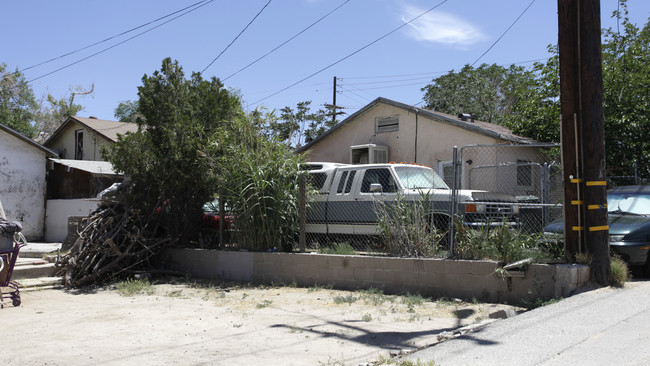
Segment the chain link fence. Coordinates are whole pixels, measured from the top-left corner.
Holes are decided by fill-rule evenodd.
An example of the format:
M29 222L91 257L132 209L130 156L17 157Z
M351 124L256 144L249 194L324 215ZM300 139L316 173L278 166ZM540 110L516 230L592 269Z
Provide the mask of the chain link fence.
M305 249L329 252L378 252L401 256L449 256L456 237L455 229L459 226L479 230L504 226L525 234L541 233L546 225L561 217L563 197L558 145L473 145L454 150L455 157L450 174L445 175L446 180L436 174L434 168L402 163L398 164L350 165L323 163L310 163L309 178L312 193L307 195L303 245Z
M475 145L454 149L452 165L429 167L415 164L395 163L353 165L332 163L308 163L304 168L305 178L300 200L302 208L297 210L300 224L297 229L283 230L287 234L283 240L292 244L294 250L339 254L368 253L415 257L454 257L456 239L467 238L467 232L486 232L495 228L503 228L526 235L541 234L545 226L562 216L563 188L558 145L505 145ZM241 230L256 230L238 224L230 214L227 203L212 209L212 217L225 218L212 221L213 229L203 233L202 239L212 247L227 249L240 249ZM287 246L269 245L285 251ZM442 178L436 171L444 172Z

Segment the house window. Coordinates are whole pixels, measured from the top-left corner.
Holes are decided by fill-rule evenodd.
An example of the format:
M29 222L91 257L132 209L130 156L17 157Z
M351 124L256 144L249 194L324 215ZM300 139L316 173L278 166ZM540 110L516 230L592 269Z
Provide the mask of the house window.
M379 117L375 119L375 133L392 132L399 130L399 116L390 116L388 117Z
M521 160L517 159L517 186L524 187L530 187L532 184L532 163L529 161Z
M83 160L83 130L76 130L75 133L75 160Z

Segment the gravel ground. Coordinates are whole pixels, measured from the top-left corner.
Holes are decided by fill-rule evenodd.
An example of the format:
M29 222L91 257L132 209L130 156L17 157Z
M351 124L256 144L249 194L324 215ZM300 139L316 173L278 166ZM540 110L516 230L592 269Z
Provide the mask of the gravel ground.
M432 301L416 296L387 296L378 291L340 291L326 288L268 287L253 287L240 284L167 280L144 288L140 293L129 295L114 285L83 291L69 291L57 289L22 292L22 305L14 308L8 302L0 312L6 341L3 363L9 365L318 365L359 365L388 360L390 354L405 350L410 351L436 343L439 334L488 320L490 313L513 307L497 304L469 303L457 301Z

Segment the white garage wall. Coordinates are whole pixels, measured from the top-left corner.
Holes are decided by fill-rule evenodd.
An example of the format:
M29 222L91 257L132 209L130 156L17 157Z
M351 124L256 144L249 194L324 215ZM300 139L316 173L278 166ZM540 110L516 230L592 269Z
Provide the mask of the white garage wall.
M86 199L59 199L55 200L47 200L47 211L46 222L45 241L50 242L63 242L68 233L68 218L71 216L87 216L97 208L98 200Z
M46 159L45 152L14 136L0 130L0 197L7 219L21 222L23 229L23 233L28 240L39 239L43 237L44 219L45 213Z

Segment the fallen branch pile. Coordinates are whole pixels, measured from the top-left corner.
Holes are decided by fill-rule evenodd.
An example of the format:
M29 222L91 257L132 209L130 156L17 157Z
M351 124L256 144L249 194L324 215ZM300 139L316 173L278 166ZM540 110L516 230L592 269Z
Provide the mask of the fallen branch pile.
M146 268L150 268L149 259L153 256L163 247L170 243L171 239L167 237L156 237L157 227L153 222L152 217L142 217L141 213L127 204L125 199L120 196L103 197L101 206L88 217L82 220L81 230L78 238L68 254L63 256L59 263L62 267L60 273L64 278L65 287L80 287L93 284L99 284L130 271Z

